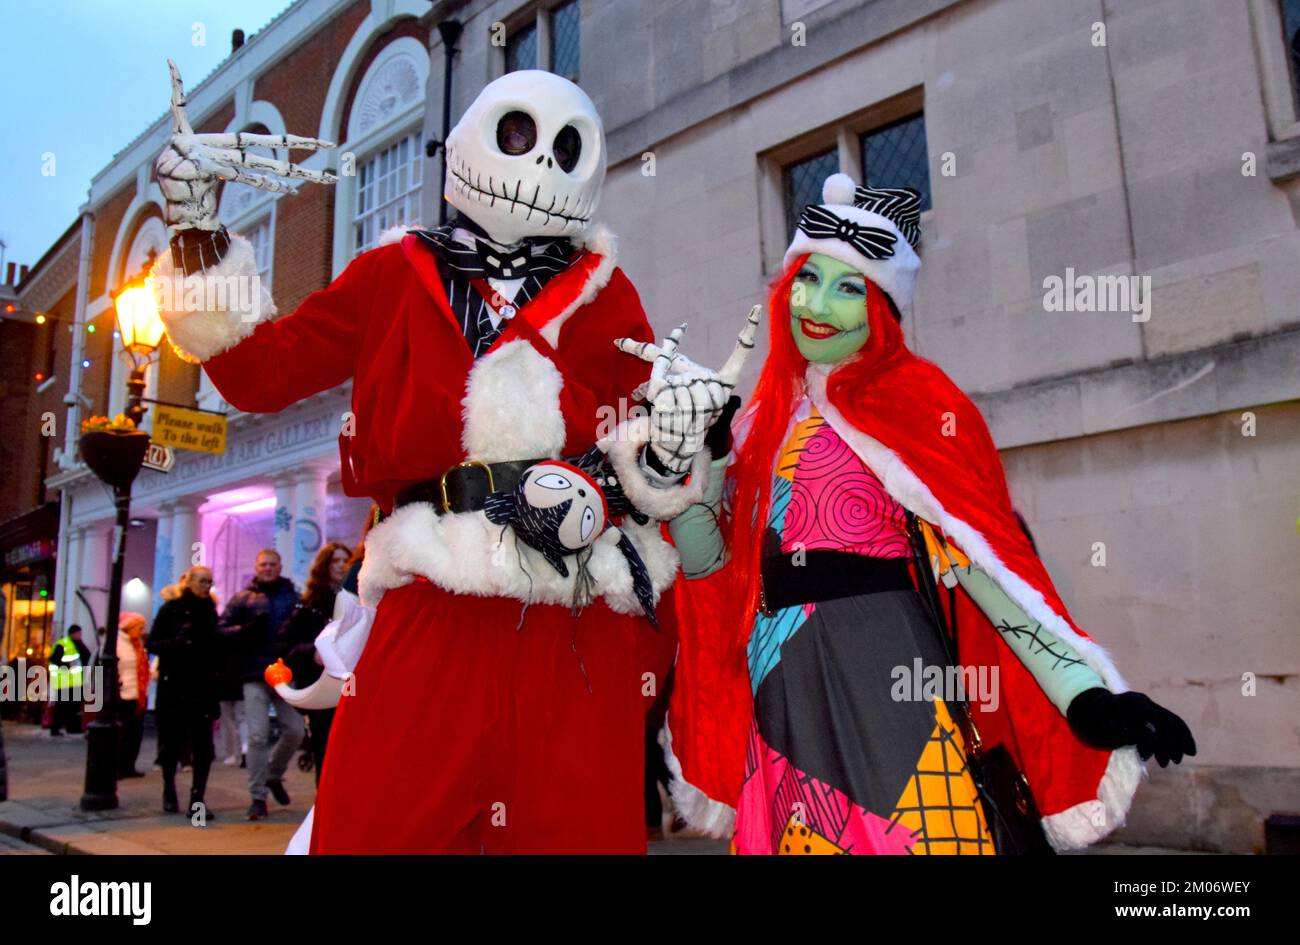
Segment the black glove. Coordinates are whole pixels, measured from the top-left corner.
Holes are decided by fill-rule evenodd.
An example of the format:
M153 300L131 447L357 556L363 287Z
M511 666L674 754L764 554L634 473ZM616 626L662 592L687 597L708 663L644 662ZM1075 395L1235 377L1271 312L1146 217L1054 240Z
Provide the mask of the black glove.
M705 438L704 445L710 452L712 458L716 460L730 453L733 443L731 429L733 419L741 404L741 398L737 395L732 395L729 399L716 420L707 433Z
M1159 705L1142 693L1128 692L1117 695L1099 687L1086 690L1074 698L1067 710L1067 720L1075 735L1086 744L1099 749L1112 749L1135 745L1143 761L1154 755L1162 768L1170 762L1180 763L1184 756L1196 755L1196 745L1188 726L1180 717Z
M732 395L705 436L704 447L709 450L711 457L715 460L730 453L732 446L731 424L735 414L741 405L741 398L737 395ZM653 470L663 476L674 475L659 459L655 452L647 446L643 451L646 464Z

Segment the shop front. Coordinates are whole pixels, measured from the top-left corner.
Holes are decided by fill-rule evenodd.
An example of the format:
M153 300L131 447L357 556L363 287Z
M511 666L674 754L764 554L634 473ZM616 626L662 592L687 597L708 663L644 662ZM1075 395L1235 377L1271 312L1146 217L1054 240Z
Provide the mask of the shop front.
M0 651L7 666L28 668L45 665L50 651L58 635L55 628L56 602L55 592L56 556L59 516L58 503L48 503L0 525L0 592L3 609L3 630L0 636ZM33 721L39 720L41 705L6 698L0 706L0 712L6 718L28 717Z
M161 591L195 563L213 568L215 593L221 605L250 580L257 551L271 546L281 554L284 573L302 590L313 558L324 544L335 539L351 547L358 538L370 508L369 501L343 496L338 473L338 437L350 408L350 384L321 393L276 415L230 414L224 453L208 453L176 449L174 465L166 472L143 469L134 485L124 573L122 609L152 615L161 603ZM113 509L108 491L87 471L81 468L51 479L50 485L61 490L67 507L58 545L66 550L53 584L73 601L63 619L98 626L106 611L112 547Z

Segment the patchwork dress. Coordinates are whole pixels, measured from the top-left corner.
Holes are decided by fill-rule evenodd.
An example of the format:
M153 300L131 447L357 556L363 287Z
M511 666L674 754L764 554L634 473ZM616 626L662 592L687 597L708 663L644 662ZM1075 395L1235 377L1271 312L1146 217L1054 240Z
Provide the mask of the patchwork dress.
M912 683L898 684L922 667L947 667L947 653L916 589L886 588L820 602L787 606L757 615L748 646L748 665L755 706L733 840L734 852L749 854L996 854L966 761L963 739L944 700L912 699ZM768 529L784 554L832 551L883 559L902 569L911 554L903 509L830 425L805 401L806 418L797 422L776 463Z

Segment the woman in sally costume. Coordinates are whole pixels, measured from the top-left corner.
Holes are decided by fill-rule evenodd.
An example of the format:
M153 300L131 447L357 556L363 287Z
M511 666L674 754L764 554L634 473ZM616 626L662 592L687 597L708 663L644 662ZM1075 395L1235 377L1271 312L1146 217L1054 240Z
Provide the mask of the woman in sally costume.
M706 499L670 523L690 590L679 603L681 645L669 725L676 798L688 821L731 840L738 853L971 854L1050 852L1093 844L1122 824L1148 757L1164 765L1196 752L1183 720L1127 686L1104 650L1073 623L1014 511L995 445L978 410L939 368L908 351L901 330L919 267L919 198L913 191L863 188L837 173L824 184L823 205L806 207L770 298L770 352L747 410L735 426L735 449L713 461Z

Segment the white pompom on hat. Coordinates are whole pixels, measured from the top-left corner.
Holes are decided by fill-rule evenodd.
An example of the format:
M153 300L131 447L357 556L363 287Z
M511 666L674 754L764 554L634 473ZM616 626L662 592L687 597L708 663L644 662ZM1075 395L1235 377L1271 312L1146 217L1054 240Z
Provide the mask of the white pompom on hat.
M814 237L798 227L784 257L783 266L787 267L802 255L817 253L837 259L853 267L879 286L892 300L903 317L910 311L917 272L921 263L914 244L920 240L916 219L919 215L919 197L912 197L905 191L861 188L846 174L834 173L824 181L821 208L841 220L860 227L886 231L896 239L891 256L871 259L850 242L835 236Z

